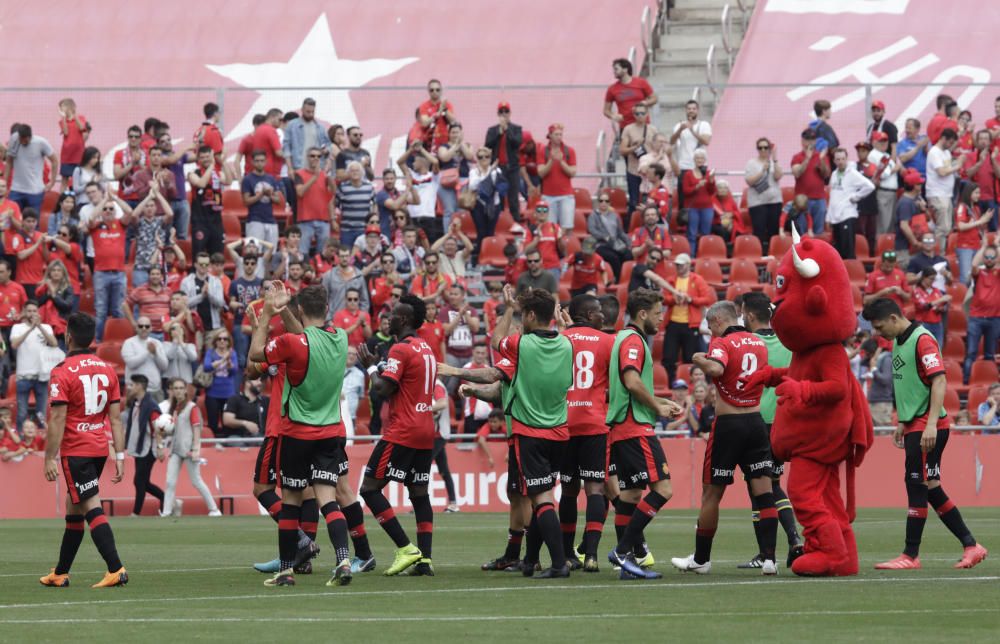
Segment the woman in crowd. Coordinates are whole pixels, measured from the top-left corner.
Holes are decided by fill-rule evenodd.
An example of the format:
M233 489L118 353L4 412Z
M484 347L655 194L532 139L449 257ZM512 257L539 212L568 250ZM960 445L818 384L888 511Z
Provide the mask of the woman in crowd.
M982 214L979 205L981 190L977 184L969 182L963 186L960 198L955 210L955 227L957 232L955 246L955 251L959 268L959 280L968 287L970 277L972 259L980 247L982 236L986 233L986 228L995 213L992 209Z
M159 404L161 413L168 414L172 420L173 428L168 449L160 449L161 458L167 457L166 487L164 493L162 516L181 515L182 500L176 499L176 486L182 463L186 468L192 485L200 494L209 510L208 516L217 517L221 514L210 491L202 479L200 471L201 463L201 454L200 450L202 421L199 409L189 396L188 386L185 381L179 378L174 378L169 381L168 390L168 398ZM157 438L162 444L168 437L162 430Z
M237 353L233 350L232 340L227 330L223 328L216 331L214 337L210 339L209 344L210 348L206 349L202 367L204 372L213 376L211 385L206 388L205 396L206 420L209 427L217 438L224 437L226 433L221 429L220 419L221 413L226 401L236 393L236 386L238 367ZM222 444L217 442L216 447L221 450Z
M39 312L42 322L50 325L59 342L60 348L65 349L63 335L66 330L68 316L74 311L77 300L73 287L69 279L65 265L59 259L52 259L46 269L42 282L36 289L36 297L39 307Z
M85 187L92 182L99 183L102 193L106 190L107 180L101 173L101 152L95 147L89 146L84 149L80 165L73 171L72 184L78 202L85 203Z
M696 255L698 239L703 236L711 233L711 227L714 216L712 201L716 190L714 172L707 166L707 154L704 149L697 149L694 154L694 168L684 174L683 182L684 202L688 214L687 235L689 242L692 256Z
M187 341L184 326L179 321L169 325L165 330L164 350L168 361L168 366L163 375L167 378L179 378L187 382L193 382L194 365L198 360L198 352L195 344Z
M67 224L79 227L80 221L76 207L77 203L76 195L72 191L62 192L57 200L53 211L48 218L46 229L47 234L55 236L62 225Z
M438 196L442 208L443 230L449 230L452 216L458 208L458 194L462 184L468 180L470 162L476 162L477 154L470 143L463 140L463 129L461 124L457 122L451 122L448 132L449 137L447 142L440 145L435 152L439 160L441 183L438 190Z
M782 170L776 156L776 147L767 138L761 137L756 142L757 156L748 161L745 168L745 180L748 187L746 192L748 209L753 229L753 234L759 238L766 255L771 236L778 235L782 204L782 192L779 183L783 175Z
M597 241L596 252L611 265L616 281L620 278L622 263L632 259L630 239L622 227L621 219L616 211L610 207L610 195L606 192L602 192L598 197L596 210L587 217L587 233Z

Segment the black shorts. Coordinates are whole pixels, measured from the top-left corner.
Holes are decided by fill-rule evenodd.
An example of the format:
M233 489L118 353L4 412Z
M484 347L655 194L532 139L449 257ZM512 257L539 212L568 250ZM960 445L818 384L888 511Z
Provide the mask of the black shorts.
M608 434L598 434L596 435L571 436L563 451L564 456L560 469L560 478L563 483L568 483L575 479L587 481L603 482L607 477L608 461L609 457Z
M418 449L401 445L382 439L377 443L365 468L365 476L380 480L393 480L409 485L429 485L431 468L433 449Z
M313 484L323 484L335 486L340 476L348 474L348 461L345 449L346 441L345 437L336 437L314 440L298 439L282 435L278 440L278 459L277 464L281 479L281 487L300 491Z
M949 429L938 429L935 446L930 452L924 453L921 448L920 443L922 432L918 431L904 435L904 441L906 477L906 482L921 482L931 480L940 480L941 472L941 458L950 434Z
M775 458L772 452L772 478L777 479L781 477L784 473L785 465L784 461L781 461ZM767 430L769 442L770 444L770 439L772 424L768 423L765 423ZM751 477L744 472L744 480L749 481Z
M99 493L98 483L108 456L91 457L85 456L66 456L61 458L61 465L67 488L72 503L77 504Z
M670 473L666 457L658 438L654 436L641 436L615 442L611 446L610 455L617 475L619 490L642 489L651 484L661 480L670 480Z
M265 436L263 441L259 448L255 463L253 479L255 483L264 485L275 484L277 480L277 476L278 442L277 437L271 437Z
M508 486L510 490L526 496L537 494L554 488L568 441L558 441L515 434L511 443L508 462Z
M702 484L729 485L733 483L736 465L739 465L746 478L750 479L772 475L773 462L771 453L767 427L759 413L727 414L717 416L710 433L704 459Z

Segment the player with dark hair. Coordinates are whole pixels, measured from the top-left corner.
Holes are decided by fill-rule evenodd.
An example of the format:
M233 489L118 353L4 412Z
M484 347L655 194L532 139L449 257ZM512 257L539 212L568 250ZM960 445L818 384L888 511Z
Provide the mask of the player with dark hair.
M117 552L113 533L102 508L98 483L109 454L108 435L114 447L116 471L111 480L117 485L124 477L125 443L120 411L120 386L114 367L94 355L89 348L95 337L97 322L90 316L77 312L68 317L66 337L69 352L65 360L52 370L49 383L49 411L44 470L45 478L51 482L57 479L61 469L67 487L65 528L57 566L39 580L43 586L66 587L70 582L69 572L82 541L84 520L89 524L91 536L107 567L107 572L93 588L125 585L130 580Z
M253 331L248 359L274 365L284 364L286 369L280 404L283 423L278 441L278 462L283 494L279 522L279 544L280 570L264 584L268 586L287 586L295 584L293 567L299 547L299 531L304 490L311 485L326 521L328 534L335 550L337 565L327 586L342 586L350 583L352 576L347 539L347 522L336 499L336 488L339 478L347 475L346 432L341 418L340 397L347 356L347 333L335 328L324 328L327 309L327 291L319 285L301 289L296 298L296 312L304 329L301 334L285 333L268 341L268 324L258 324ZM268 321L290 303L290 296L281 282L273 282L265 295L262 319Z
M675 417L681 413L681 407L672 401L656 397L654 393L652 357L646 338L659 330L663 316L662 294L642 287L629 293L627 308L630 324L615 336L610 358L607 423L610 428L611 450L610 454L618 476L620 492L616 505L616 522L617 544L608 556L610 562L621 569L621 577L653 579L661 577L659 573L644 570L636 560L633 550L642 543L644 529L672 495L669 468L661 445L653 430L658 417ZM648 493L643 497L642 490L649 487Z
M573 384L568 393L568 414L569 440L560 470L562 493L559 503L559 516L562 530L564 550L569 553L573 550L577 523L577 501L582 481L586 499L585 529L582 546L584 557L582 565L576 557L571 557L571 569L583 568L587 572L598 572L597 551L607 512L604 484L607 477L608 447L607 405L608 371L614 336L603 332L604 318L600 301L594 295L582 294L571 299L568 312L570 325L562 333L570 339L573 349Z
M364 343L358 346L358 361L371 377L371 388L390 404L388 423L366 466L360 493L372 513L397 547L393 563L384 573L388 576L397 575L415 565L412 575L433 576L432 558L433 512L428 492L435 428L432 408L437 371L437 361L432 348L415 334L426 318L426 303L414 295L404 295L390 313L390 334L396 338L383 365ZM392 479L407 486L416 521L417 545L412 544L382 490Z
M950 425L944 403L947 384L944 364L935 337L917 322L912 322L903 316L898 304L888 298L878 298L865 305L862 315L878 334L893 341L892 356L893 390L898 416L898 424L893 436L894 445L905 450L905 479L908 502L904 549L900 557L874 565L876 569L920 569L919 550L929 502L945 525L962 544L965 552L954 568L972 568L984 560L988 553L986 548L978 544L965 523L957 506L949 498L941 486L941 459L950 434Z
M718 391L717 416L710 433L704 457L702 501L696 530L695 553L686 557L672 559L673 565L682 571L708 575L711 569L710 557L713 539L718 526L719 506L727 486L733 483L737 463L747 479L759 513L758 544L764 560L760 568L764 575L776 575L775 546L778 518L772 487L772 457L766 426L760 412L760 400L764 386L746 387L746 379L768 363L767 347L763 340L738 324L738 313L735 305L727 300L712 304L706 313L706 320L713 336L707 353L695 353L692 362L713 379Z
M748 330L761 338L767 347L768 365L774 368L788 367L791 360L791 352L783 346L774 331L770 328L771 310L771 302L767 295L761 292L750 292L743 295L741 303L744 324ZM798 533L792 505L780 483L780 478L784 471L784 463L773 459L772 476L772 490L780 524L785 531L789 547L786 566L791 569L792 562L803 552L801 537ZM769 436L774 420L777 402L777 396L773 388L766 387L761 395L760 412L767 427ZM754 531L759 537L760 529L760 512L756 505L756 498L749 487L750 479L745 477L751 502ZM736 567L743 569L761 568L764 558L760 552L748 561Z

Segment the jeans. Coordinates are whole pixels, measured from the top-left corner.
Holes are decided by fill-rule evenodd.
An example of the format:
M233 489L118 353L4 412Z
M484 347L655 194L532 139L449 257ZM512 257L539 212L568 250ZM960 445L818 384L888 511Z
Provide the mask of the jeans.
M956 248L955 251L959 269L959 278L961 283L968 286L970 282L972 260L976 252L976 249Z
M813 232L816 235L821 235L825 230L825 220L827 208L827 203L825 199L809 199L807 203L807 208L812 218Z
M188 239L188 235L190 223L190 206L186 199L181 199L170 202L171 207L174 216L173 221L173 226L176 231L176 235L177 239L182 240Z
M131 287L136 288L149 282L149 269L134 269L132 273L132 282Z
M9 193L9 199L13 202L18 204L22 212L25 208L30 207L34 209L40 216L42 203L44 198L44 192L34 193L27 193L11 190Z
M507 207L514 220L520 222L520 202L518 196L519 193L526 196L526 188L518 190L514 187L522 188L522 180L520 176L520 167L516 165L509 165L503 169L504 176L507 181L509 186L506 198Z
M1000 212L998 212L998 202L995 200L980 200L978 203L981 213L985 213L992 209L995 212L992 218L988 223L988 229L990 232L994 232L998 230L998 220L1000 220Z
M778 234L781 211L781 203L773 203L769 204L762 204L748 208L752 224L753 233L761 242L765 255L768 248L771 237ZM800 216L803 220L801 230L804 225L804 217Z
M631 213L635 211L639 202L640 194L640 189L642 181L642 176L636 174L632 174L626 171L626 179L628 195L628 212Z
M458 206L456 188L451 188L439 186L437 195L442 207L443 215L442 219L443 229L447 231L450 225L452 217Z
M233 335L234 343L234 348L237 354L239 367L241 371L246 368L246 362L250 340L250 336L245 334L239 330L238 324L234 323L234 331Z
M315 240L316 254L320 253L323 249L330 235L330 225L328 221L314 220L309 221L299 222L297 224L302 233L299 250L305 257L311 257L310 248Z
M193 486L202 497L205 502L209 512L217 510L217 506L207 486L202 479L200 471L200 462L194 461L189 457L182 457L177 454L171 453L167 462L166 487L163 502L163 515L171 515L176 495L176 486L182 464L186 466L189 478Z
M475 253L478 257L484 238L495 236L494 235L499 216L494 207L488 208L477 201L471 213L476 228L477 234L475 242Z
M139 515L141 513L145 498L147 493L160 501L161 511L164 503L164 491L150 481L152 470L157 461L151 450L147 456L143 457L135 457L134 462L135 470L133 480L136 492L134 501L133 514Z
M934 336L938 343L939 348L943 349L945 345L945 329L943 320L935 323L921 322L921 325Z
M970 316L968 320L967 333L967 353L963 368L963 378L967 383L971 370L972 364L978 355L980 340L985 339L983 352L985 360L994 361L996 343L1000 335L1000 317L976 317Z
M29 402L29 394L34 391L36 416L44 421L47 415L48 381L24 378L17 378L16 385L17 414L16 419L18 431L20 430L28 414Z
M278 230L278 225L275 223L264 223L255 221L246 223L246 236L271 243L276 250L278 244L279 237Z
M552 196L543 195L541 198L548 202L550 210L550 215L549 220L559 225L564 232L568 232L573 231L575 214L575 195Z
M341 246L349 249L353 249L354 243L358 237L363 236L363 230L353 230L341 229L339 234L340 236Z
M98 342L102 341L105 322L108 317L118 318L122 317L120 309L125 296L126 288L126 274L121 271L96 271L93 275L96 319L97 318L96 338Z
M691 255L696 257L697 251L697 241L700 237L711 233L711 226L714 216L714 208L689 208L687 209L688 215L688 220L687 235L691 249Z

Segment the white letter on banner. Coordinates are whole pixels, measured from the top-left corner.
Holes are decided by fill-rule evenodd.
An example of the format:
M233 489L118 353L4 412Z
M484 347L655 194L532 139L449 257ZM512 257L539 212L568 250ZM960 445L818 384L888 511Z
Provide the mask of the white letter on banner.
M920 114L932 103L948 82L957 77L966 77L973 83L986 83L990 81L992 75L988 69L963 65L956 65L941 71L931 84L927 86L907 108L903 110L898 118L898 122L904 122L906 118L916 117ZM971 105L974 100L985 88L981 85L971 85L955 100L959 105L966 106Z

